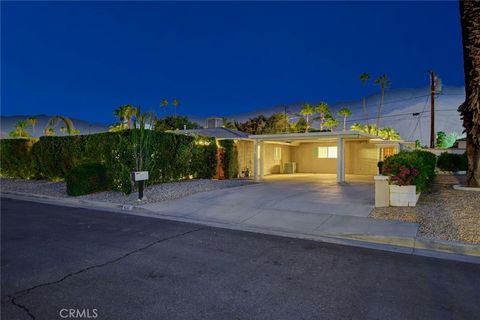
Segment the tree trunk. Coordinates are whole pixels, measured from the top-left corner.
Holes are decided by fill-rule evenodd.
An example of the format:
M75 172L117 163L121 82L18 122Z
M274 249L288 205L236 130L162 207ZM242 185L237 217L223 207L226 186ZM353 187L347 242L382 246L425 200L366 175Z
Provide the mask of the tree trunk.
M380 122L381 111L383 106L384 101L384 97L385 89L383 85L381 88L381 99L377 114L376 129L376 134L378 137Z
M460 1L460 11L462 34L464 64L465 84L465 102L460 106L458 110L461 114L466 135L468 166L466 181L466 186L471 187L480 187L480 1L477 0L473 1Z
M363 108L365 115L365 122L367 126L368 124L368 112L366 106L366 97L363 97Z

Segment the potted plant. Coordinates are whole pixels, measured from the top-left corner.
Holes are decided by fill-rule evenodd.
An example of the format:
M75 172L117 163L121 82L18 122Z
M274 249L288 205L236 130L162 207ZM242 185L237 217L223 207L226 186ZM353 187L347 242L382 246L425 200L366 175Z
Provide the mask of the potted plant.
M385 166L383 169L383 175L390 175L390 206L415 206L421 193L417 193L415 182L415 179L419 173L416 167L405 165L401 165L397 167L393 167Z

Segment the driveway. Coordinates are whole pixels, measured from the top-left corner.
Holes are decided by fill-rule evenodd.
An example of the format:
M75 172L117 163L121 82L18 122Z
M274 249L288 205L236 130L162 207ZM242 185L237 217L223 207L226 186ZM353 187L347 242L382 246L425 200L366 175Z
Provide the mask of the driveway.
M335 175L323 174L297 174L295 175L276 175L266 176L263 182L256 184L195 194L181 199L152 204L145 204L143 208L160 214L178 217L200 222L216 222L241 226L283 231L302 234L325 235L347 234L352 235L378 235L386 232L389 236L402 237L414 237L417 230L417 224L400 222L375 220L368 218L374 203L374 186L371 180L356 176L347 176L348 182L341 185L337 184Z

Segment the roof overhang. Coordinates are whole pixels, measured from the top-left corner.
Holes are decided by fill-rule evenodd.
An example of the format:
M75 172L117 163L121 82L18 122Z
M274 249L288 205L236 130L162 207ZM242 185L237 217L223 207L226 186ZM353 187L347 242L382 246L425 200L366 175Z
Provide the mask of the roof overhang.
M248 136L248 138L253 140L260 141L283 141L306 140L330 140L339 138L350 139L377 139L380 141L384 141L377 136L355 131L344 131L342 132L316 132L302 133L280 134L251 135Z

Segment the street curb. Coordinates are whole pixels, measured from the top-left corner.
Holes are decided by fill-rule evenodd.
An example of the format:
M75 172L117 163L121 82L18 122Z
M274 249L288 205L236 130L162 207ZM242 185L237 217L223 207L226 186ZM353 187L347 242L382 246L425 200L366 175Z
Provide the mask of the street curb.
M480 245L415 237L389 237L373 235L349 234L302 234L280 229L269 229L246 226L210 220L198 220L166 214L159 214L149 210L137 206L80 199L63 198L19 192L5 191L1 191L0 196L13 199L45 203L48 204L108 211L153 218L205 225L213 227L271 235L324 242L407 254L433 257L448 260L460 261L480 264Z

